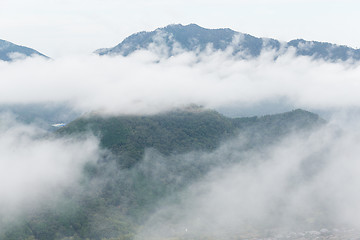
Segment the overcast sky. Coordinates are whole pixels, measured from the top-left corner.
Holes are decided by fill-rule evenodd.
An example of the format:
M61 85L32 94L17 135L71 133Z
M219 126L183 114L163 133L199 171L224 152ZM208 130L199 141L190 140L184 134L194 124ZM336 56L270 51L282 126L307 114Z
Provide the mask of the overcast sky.
M325 41L348 45L354 47L360 47L360 33L355 26L360 20L358 12L360 8L360 2L355 0L231 0L142 0L135 0L129 1L113 0L0 0L0 38L22 45L32 47L45 54L55 58L60 56L76 54L87 54L99 48L115 46L127 36L138 31L149 30L175 23L187 24L194 23L207 28L231 28L236 31L248 33L260 37L271 37L286 41L297 38L302 38L309 40Z

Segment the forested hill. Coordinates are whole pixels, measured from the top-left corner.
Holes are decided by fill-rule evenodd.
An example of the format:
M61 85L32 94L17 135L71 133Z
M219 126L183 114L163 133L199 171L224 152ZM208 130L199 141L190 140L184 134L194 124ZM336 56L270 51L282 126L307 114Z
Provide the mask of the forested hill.
M101 138L101 145L105 148L109 149L116 155L121 155L121 165L130 166L141 159L146 148L154 148L161 153L166 155L201 150L209 151L214 149L219 146L220 142L240 133L253 136L258 135L257 141L270 141L290 132L291 130L306 129L315 125L323 122L318 115L300 109L285 113L260 117L228 118L215 111L195 107L185 110L179 110L148 116L117 116L105 117L98 115L93 115L82 117L70 123L58 131L58 134L64 135L84 133L90 131Z
M97 162L88 162L83 169L83 174L78 185L66 190L58 196L56 202L46 201L39 209L30 211L19 220L0 219L0 223L7 228L0 229L0 240L22 239L27 240L106 240L133 240L138 232L157 209L161 208L166 202L180 201L182 192L195 183L206 177L208 173L217 168L247 160L247 151L256 151L272 145L293 131L309 132L325 122L315 114L300 109L281 114L258 117L240 118L227 118L217 112L196 107L145 116L110 116L106 117L94 114L84 116L70 123L56 132L55 137L75 138L91 132L99 137L102 148L107 149ZM222 146L228 141L236 144L234 150L230 147L224 153ZM238 139L247 139L247 144L237 144Z

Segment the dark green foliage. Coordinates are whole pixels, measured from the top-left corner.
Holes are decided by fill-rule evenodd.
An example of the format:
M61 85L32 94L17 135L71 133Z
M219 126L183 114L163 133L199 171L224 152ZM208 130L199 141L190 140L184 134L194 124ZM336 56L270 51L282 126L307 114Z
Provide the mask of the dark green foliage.
M322 121L317 115L301 110L296 110L287 113L260 117L240 118L227 118L215 111L205 110L196 107L187 111L176 111L148 116L122 116L104 117L95 115L84 117L74 121L58 131L59 135L76 135L90 131L100 138L102 147L111 150L114 155L119 157L118 160L119 165L126 167L131 167L142 159L144 152L146 148L154 148L162 154L166 155L186 153L192 151L210 151L216 149L219 145L221 141L240 133L250 137L254 143L275 141L279 137L293 130L305 129L316 124L322 123Z
M176 154L199 150L213 150L218 146L221 140L234 135L235 128L231 119L225 117L214 111L205 111L197 109L196 112L190 111L177 111L150 116L121 116L113 117L91 116L79 119L69 124L57 132L62 135L83 133L87 131L91 131L101 139L101 145L105 148L109 149L117 156L121 156L121 160L120 165L130 167L141 159L146 148L154 148L164 155Z
M244 118L233 119L235 127L246 133L248 136L249 142L256 145L274 142L279 139L279 137L283 136L293 131L296 131L310 129L325 123L325 121L317 116L318 115L302 110L298 109L293 111L280 114L271 115L267 115L262 117Z
M240 134L249 139L249 144L244 146L244 150L259 147L273 143L292 131L308 130L324 122L317 115L301 110L297 110L282 114L259 117L241 118L234 119L225 117L217 112L194 107L184 110L179 110L155 115L143 116L111 116L105 117L97 115L84 116L72 122L55 133L57 137L69 136L76 137L92 133L99 137L101 146L106 150L102 158L96 163L87 163L84 167L84 174L80 183L80 187L65 191L58 202L50 203L40 211L30 214L12 228L0 235L0 240L21 239L36 239L40 240L51 239L113 239L130 240L145 221L165 201L177 201L182 190L209 172L213 167L227 164L225 160L207 156L220 146L222 142L235 137Z

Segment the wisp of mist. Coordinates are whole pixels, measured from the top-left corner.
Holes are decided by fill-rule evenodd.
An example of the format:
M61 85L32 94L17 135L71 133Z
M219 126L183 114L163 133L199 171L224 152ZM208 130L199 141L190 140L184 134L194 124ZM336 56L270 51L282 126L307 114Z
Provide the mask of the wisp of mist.
M232 239L237 236L245 236L249 233L299 232L324 229L343 228L359 228L360 195L357 190L360 185L359 168L360 170L359 153L360 130L352 131L343 130L337 125L330 123L311 133L304 134L297 132L284 137L281 141L255 150L244 150L243 146L246 142L242 135L237 138L224 142L220 148L214 152L200 155L182 155L182 162L231 162L223 166L215 167L203 178L193 183L177 197L180 201L165 200L162 205L155 212L138 234L138 239L160 239L174 237L191 237L196 238L203 237Z

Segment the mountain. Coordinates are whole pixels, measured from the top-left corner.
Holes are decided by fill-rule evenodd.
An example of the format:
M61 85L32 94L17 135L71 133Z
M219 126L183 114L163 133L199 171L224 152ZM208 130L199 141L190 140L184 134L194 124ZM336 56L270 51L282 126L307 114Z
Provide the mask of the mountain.
M88 136L90 132L99 137L101 146L104 150L103 155L96 163L88 163L84 167L81 185L65 191L62 197L54 203L48 201L40 212L30 212L20 221L13 224L8 229L0 229L0 240L16 239L35 239L39 240L58 239L90 239L103 240L107 239L128 240L134 239L136 233L156 210L166 201L178 201L182 191L214 169L238 162L247 160L246 152L265 148L275 144L288 134L295 132L305 133L323 125L324 121L317 115L300 109L285 113L258 117L228 118L215 111L194 106L183 109L178 109L154 115L144 115L103 116L96 114L88 114L73 121L54 133L54 137L69 139L74 139ZM244 138L248 139L248 144L228 145L229 156L220 147L229 141L235 143ZM231 146L236 149L236 154L231 150ZM0 218L0 223L9 220Z
M48 57L41 53L33 49L26 47L17 45L7 41L3 40L0 39L0 60L5 61L11 61L15 58L23 57L24 56L28 57L33 56L41 56L47 58L49 58Z
M313 124L318 123L322 121L317 115L300 109L286 113L259 117L241 118L228 118L215 111L203 109L200 107L193 106L184 110L178 110L160 114L147 116L119 116L105 117L98 115L92 115L80 118L70 123L64 127L58 130L58 134L65 135L76 135L90 131L100 138L101 144L104 148L109 149L117 156L121 156L121 161L120 165L128 167L133 165L142 159L145 149L149 148L153 148L165 155L176 154L181 154L192 151L210 151L214 150L219 146L221 142L240 133L252 134L253 141L259 144L270 139L273 140L288 133L292 130L307 128ZM261 133L261 138L255 138L256 133Z
M169 56L176 55L182 50L199 52L204 51L209 44L215 50L219 50L223 51L231 46L233 54L241 53L251 57L256 57L260 55L261 51L266 50L274 50L279 56L291 48L295 49L296 55L301 56L309 56L315 59L322 59L332 61L345 61L351 59L360 60L360 50L351 48L346 46L338 45L324 42L310 41L306 41L302 39L293 40L288 42L284 42L269 38L260 38L252 36L248 34L237 32L228 28L220 29L209 29L203 28L195 24L191 24L184 26L180 24L170 25L163 28L159 28L150 32L142 32L136 33L126 38L118 45L112 48L105 48L94 51L100 55L121 55L126 56L138 50L145 49L153 49ZM161 46L166 46L166 48L161 48Z

